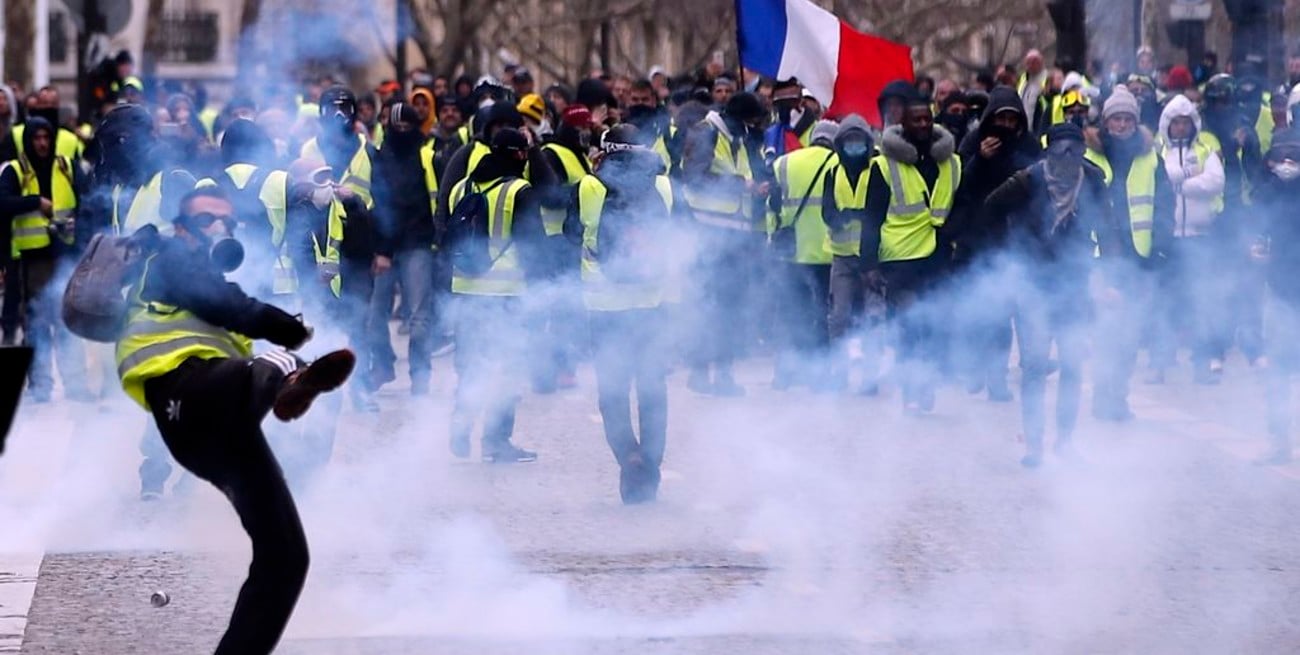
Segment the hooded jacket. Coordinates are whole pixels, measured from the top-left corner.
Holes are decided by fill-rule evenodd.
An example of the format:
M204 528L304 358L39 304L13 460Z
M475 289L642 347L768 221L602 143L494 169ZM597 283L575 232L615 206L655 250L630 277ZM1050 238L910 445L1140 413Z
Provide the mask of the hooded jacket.
M34 173L40 189L39 195L25 195L22 178L16 166L5 166L0 175L0 223L4 224L3 234L4 240L0 245L6 259L10 254L9 241L11 237L12 219L16 216L39 210L41 198L52 199L52 178L55 166L59 166L53 143L56 131L47 121L38 117L29 118L23 135L25 164L30 166ZM51 152L49 157L42 160L35 159L33 144L35 133L45 131L51 135ZM68 171L74 190L80 188L80 180L76 166L70 166ZM25 252L24 257L35 256L36 252L54 252L55 246L51 248Z
M430 90L423 88L416 88L411 94L412 104L415 96L424 96L430 107L428 115L421 125L419 129L422 134L427 137L431 135L438 122L438 114L435 100L433 94Z
M1014 89L1007 86L998 86L991 91L989 104L982 115L978 130L967 135L960 148L963 165L962 180L950 219L951 228L959 242L959 256L964 257L997 246L1005 235L1005 218L991 212L986 208L985 201L990 193L1017 172L1034 164L1041 155L1039 143L1030 132L1022 101ZM993 117L1001 111L1012 111L1019 117L1021 132L1014 142L1002 144L993 156L986 159L980 155L980 145L983 139L1000 135L1000 131L993 123Z
M1159 122L1159 131L1164 169L1175 192L1174 238L1207 235L1221 211L1218 201L1222 197L1225 186L1225 172L1219 156L1215 150L1205 147L1200 148L1207 155L1202 162L1195 145L1202 129L1201 119L1196 107L1189 99L1180 94L1173 97L1166 105ZM1180 117L1192 118L1195 128L1191 137L1181 142L1176 142L1169 136L1169 128L1174 119Z
M394 130L388 131L384 148L380 149L375 159L374 192L374 212L382 247L396 252L431 247L435 241L435 234L432 210L429 202L420 147L421 134L418 129L406 136ZM415 137L414 148L409 144L401 144L397 140Z
M838 156L837 164L828 171L822 199L822 214L824 222L830 227L839 228L853 220L862 220L864 210L850 211L840 210L835 195L836 177L843 175L848 176L851 188L857 188L856 184L867 184L869 179L862 174L870 168L870 161L874 155L871 151L873 142L870 125L861 117L855 114L847 117L841 122L834 143L834 149ZM844 143L856 136L864 137L868 145L868 153L859 161L844 156Z
M920 149L905 137L901 126L891 126L883 132L879 145L880 153L884 156L915 167L928 187L933 188L939 176L939 165L955 156L955 145L953 137L946 129L936 124L928 148ZM883 171L877 165L870 168L870 175L864 221L861 254L865 270L871 270L878 265L881 229L887 219L892 191ZM946 251L941 244L935 251L935 256ZM941 228L945 236L947 231Z

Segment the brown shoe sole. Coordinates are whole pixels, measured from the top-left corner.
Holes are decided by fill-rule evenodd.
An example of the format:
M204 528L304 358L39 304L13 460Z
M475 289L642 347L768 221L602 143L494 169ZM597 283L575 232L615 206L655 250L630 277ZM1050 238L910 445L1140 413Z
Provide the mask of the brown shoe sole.
M282 389L274 404L273 413L281 421L289 421L299 418L306 413L317 396L323 393L338 389L348 378L356 365L356 357L351 350L344 349L332 352L316 360L306 367L294 373Z

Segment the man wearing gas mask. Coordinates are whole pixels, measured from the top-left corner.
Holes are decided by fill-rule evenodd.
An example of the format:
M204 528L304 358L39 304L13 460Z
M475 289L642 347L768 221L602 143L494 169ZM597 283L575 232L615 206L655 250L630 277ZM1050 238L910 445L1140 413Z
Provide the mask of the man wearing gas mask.
M270 410L283 422L303 417L317 396L343 385L356 361L348 350L333 351L308 366L288 351L300 348L313 332L297 318L245 295L239 287L226 281L223 274L238 267L244 254L233 234L236 223L233 206L221 188L203 187L184 196L174 223L176 237L157 240L129 294L128 321L117 344L117 371L127 396L151 413L169 451L184 468L221 490L232 504L252 542L253 559L227 629L215 651L219 654L270 654L277 643L297 601L308 569L307 544L291 493L259 426ZM251 358L252 339L265 339L284 348Z
M1094 266L1094 250L1100 246L1102 257L1109 257L1118 243L1102 169L1084 159L1084 134L1076 125L1066 122L1049 128L1043 160L1016 173L987 195L984 214L1004 220L1005 244L1018 270L1008 280L1014 298L1016 335L1018 339L1022 373L1022 417L1027 449L1020 463L1029 469L1041 465L1046 428L1045 395L1052 345L1055 341L1060 373L1056 411L1056 452L1061 455L1072 454L1072 433L1076 425L1082 385L1082 369L1087 348L1086 328L1091 318L1090 280Z
M987 196L1018 172L1034 164L1040 156L1039 142L1028 130L1028 119L1021 99L1012 86L998 86L991 91L989 103L976 129L962 141L959 151L963 161L963 177L956 204L962 214L962 228L957 237L956 261L958 274L964 283L978 284L981 276L1000 275L1006 235L1006 217L989 209L985 203ZM958 314L969 319L959 330L962 337L954 342L957 361L971 393L987 390L989 401L1006 402L1013 398L1006 381L1012 338L1011 321L1015 298L1004 292L1005 284L979 285L989 291Z
M379 411L373 396L373 354L376 349L369 327L368 310L373 290L375 276L385 274L392 266L392 252L378 234L372 212L373 200L371 188L374 150L356 130L356 100L352 92L343 86L333 86L322 93L320 101L320 135L304 144L301 153L302 158L322 161L329 167L334 178L327 239L324 245L323 262L338 266L340 297L347 308L345 329L357 356L361 377L351 386L352 404L365 411Z

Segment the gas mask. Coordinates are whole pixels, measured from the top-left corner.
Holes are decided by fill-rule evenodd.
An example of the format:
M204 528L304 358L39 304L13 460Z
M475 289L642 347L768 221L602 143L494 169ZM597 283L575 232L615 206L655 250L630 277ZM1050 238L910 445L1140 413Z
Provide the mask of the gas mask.
M1082 166L1085 152L1085 145L1081 142L1067 139L1053 142L1046 149L1044 156L1049 172L1055 177L1068 177L1076 175Z
M224 273L229 273L238 269L244 260L245 252L241 243L231 235L227 234L213 240L209 250L209 256L212 262Z
M862 159L867 156L869 149L867 141L859 139L854 139L843 142L842 146L842 153L844 157L852 159Z

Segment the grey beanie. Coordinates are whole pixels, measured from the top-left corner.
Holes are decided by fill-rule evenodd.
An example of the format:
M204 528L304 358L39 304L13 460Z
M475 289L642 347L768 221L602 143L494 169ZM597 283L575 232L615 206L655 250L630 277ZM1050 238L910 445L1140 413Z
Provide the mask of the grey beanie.
M810 143L823 143L828 146L833 146L834 141L839 131L839 125L833 121L827 120L819 120L813 127L811 135Z
M1127 113L1135 117L1139 116L1139 110L1138 103L1135 97L1125 87L1116 87L1109 99L1104 104L1102 115L1103 120L1107 120L1115 115Z

